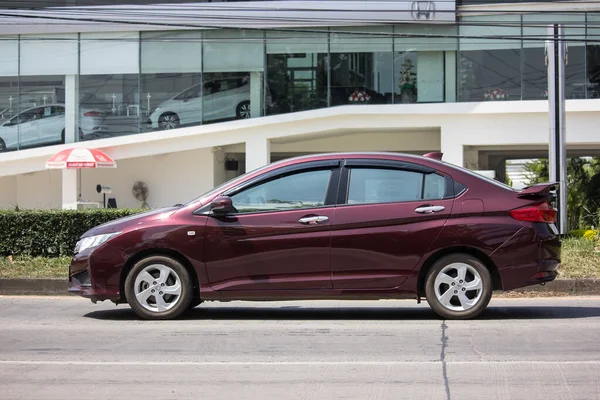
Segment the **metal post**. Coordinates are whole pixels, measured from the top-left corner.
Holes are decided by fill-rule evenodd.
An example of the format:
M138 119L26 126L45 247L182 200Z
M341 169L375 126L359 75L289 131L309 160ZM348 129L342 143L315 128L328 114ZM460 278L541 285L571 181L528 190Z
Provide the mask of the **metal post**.
M549 129L550 133L549 142L549 181L554 182L559 182L557 197L558 219L558 227L561 234L568 233L567 218L566 152L565 105L565 68L567 60L567 46L564 40L564 28L560 25L555 24L548 28L548 35L550 39L546 42L546 59L548 70Z

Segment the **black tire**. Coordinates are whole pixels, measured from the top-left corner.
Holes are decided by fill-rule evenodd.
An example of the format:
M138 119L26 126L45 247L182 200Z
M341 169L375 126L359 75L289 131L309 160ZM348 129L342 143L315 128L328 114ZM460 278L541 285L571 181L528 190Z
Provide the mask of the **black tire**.
M190 310L198 306L202 303L202 300L198 299L193 299L190 304L188 308L188 310Z
M160 320L173 319L179 316L188 309L193 299L192 282L190 275L184 266L175 260L166 256L152 256L143 259L135 264L128 274L125 283L125 292L126 298L130 306L138 316L144 319ZM181 285L181 292L177 301L173 301L174 305L165 311L153 311L144 307L136 297L135 290L135 284L137 276L148 267L155 266L153 265L165 266L171 269L178 277ZM170 279L174 279L172 274Z
M0 138L0 153L6 152L7 151L6 146L6 145L3 139Z
M440 259L433 264L428 272L425 287L425 292L427 300L430 306L435 313L442 318L447 319L468 319L475 318L485 310L491 299L493 290L492 278L490 273L486 266L478 259L468 254L457 253L445 256ZM448 293L449 302L447 307L438 298L435 287L437 275L447 268L448 275L452 280L452 290L450 284L441 283L438 292L442 295ZM480 276L481 282L481 289L477 290L472 290L462 286L472 282L476 282L476 278L472 271L473 270ZM466 276L464 280L459 280L458 269L454 269L454 265L460 264L466 264ZM459 308L465 308L462 304L462 299L467 301L466 302L477 299L474 305L467 309L460 310Z
M161 115L158 120L159 129L162 130L166 130L175 129L179 127L180 125L180 119L177 114L170 112Z
M65 129L63 129L61 133L61 143L64 144L65 144L66 135L65 133Z
M239 103L237 107L236 108L236 117L239 119L247 119L251 118L251 114L250 101L244 101L240 103Z

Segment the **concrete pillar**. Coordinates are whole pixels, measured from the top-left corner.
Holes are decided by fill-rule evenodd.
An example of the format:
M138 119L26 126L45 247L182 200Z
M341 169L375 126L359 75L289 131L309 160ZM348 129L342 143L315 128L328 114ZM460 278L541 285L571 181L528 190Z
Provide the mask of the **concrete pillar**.
M79 124L79 80L77 75L65 75L65 143L73 143L79 140L77 133Z
M212 151L213 155L213 186L215 187L227 181L227 174L225 168L225 163L226 155L223 150L219 147L215 147Z
M74 169L69 170L65 169L66 170L62 170L62 209L77 209L77 192L78 184L77 180L78 176L78 170Z
M266 138L258 137L247 140L245 144L246 150L246 173L266 165L270 163L270 141Z
M456 139L456 134L451 127L445 128L443 127L441 130L441 142L440 147L443 154L443 161L462 167L464 166L464 147L462 143Z
M251 114L252 119L253 118L262 116L263 104L263 72L250 72L250 92Z
M469 146L463 146L463 150L464 166L465 167L472 170L484 170L479 163L478 151L473 149Z

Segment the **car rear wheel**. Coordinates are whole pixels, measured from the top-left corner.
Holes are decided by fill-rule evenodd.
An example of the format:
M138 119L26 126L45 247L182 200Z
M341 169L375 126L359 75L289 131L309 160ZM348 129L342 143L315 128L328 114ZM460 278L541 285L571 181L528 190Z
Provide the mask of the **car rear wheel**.
M187 270L178 262L170 257L162 256L153 256L144 259L135 264L126 278L125 287L126 298L131 308L141 317L145 319L169 319L176 318L188 309L193 298L191 279Z
M0 153L6 152L7 148L6 150L6 145L3 139L0 138Z
M247 119L251 118L251 114L250 101L244 101L239 104L238 105L236 109L236 115L238 119Z
M61 143L64 144L65 144L66 135L65 134L65 129L63 129L61 133Z
M476 317L485 310L491 298L493 289L491 274L487 268L476 258L467 254L452 254L442 258L433 265L428 273L425 286L426 298L434 312L444 319L468 319Z
M178 116L174 113L165 113L159 117L158 123L161 130L166 130L178 128L180 125L180 120Z

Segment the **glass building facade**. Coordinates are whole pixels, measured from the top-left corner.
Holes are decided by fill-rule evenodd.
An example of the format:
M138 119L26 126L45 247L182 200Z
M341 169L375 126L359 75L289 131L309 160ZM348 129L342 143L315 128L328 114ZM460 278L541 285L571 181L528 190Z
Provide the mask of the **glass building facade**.
M546 27L549 23L564 22L569 40L569 63L566 70L566 94L568 99L598 98L600 89L600 48L595 31L600 15L592 13L565 14L485 15L462 17L458 25L426 24L362 27L344 27L298 30L257 30L229 29L94 33L5 36L0 41L0 151L9 151L64 142L68 97L73 96L78 123L77 141L104 138L345 105L364 104L393 104L527 100L546 99L547 81L544 51Z

